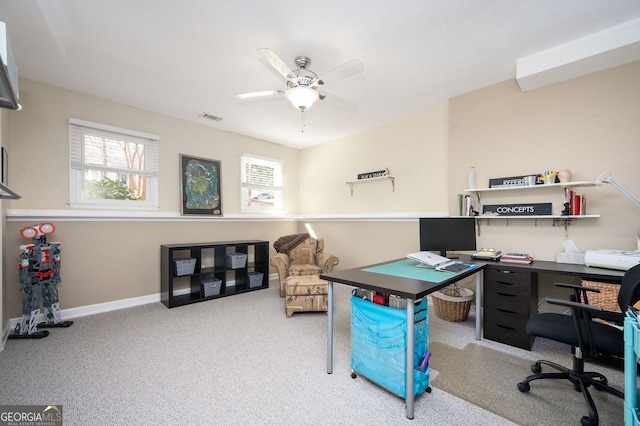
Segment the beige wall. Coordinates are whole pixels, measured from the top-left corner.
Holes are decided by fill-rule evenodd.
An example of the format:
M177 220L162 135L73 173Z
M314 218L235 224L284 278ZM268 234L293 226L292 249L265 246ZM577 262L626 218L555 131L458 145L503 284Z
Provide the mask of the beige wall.
M23 194L23 199L3 202L10 213L3 237L5 276L3 287L4 301L9 319L20 316L22 298L17 270L20 244L25 244L19 233L21 227L50 220L58 227L51 239L62 243L62 281L59 287L61 307L65 309L159 293L160 278L160 244L259 239L273 241L279 236L297 232L297 224L290 220L248 220L240 212L240 156L245 153L278 159L284 161L284 180L288 190L284 216L296 215L298 204L298 150L121 105L101 99L21 79L21 112L10 111L10 186ZM148 219L98 220L77 216L78 211L69 208L68 145L68 121L69 117L155 134L160 137L159 213L171 215L171 219L159 220L151 212ZM222 160L223 219L207 219L199 217L180 217L179 153Z
M570 169L576 181L595 181L602 172L611 172L614 178L635 196L640 198L640 61L630 64L525 93L520 91L515 81L509 81L449 100L449 179L450 187L449 212L455 212L454 195L468 187L468 166L477 167L477 187L488 187L488 178L524 175L549 170ZM569 226L568 235L582 250L598 248L636 249L636 236L640 231L640 210L610 185L577 190L587 195L588 213L602 215L597 219L576 220ZM555 260L555 253L562 250L562 243L567 236L563 227L553 227L550 220L512 220L507 223L503 221L482 222L479 244L504 250L529 252L539 259ZM483 202L553 202L553 214L561 214L563 198L562 192L544 188L539 191L486 193L482 195Z
M454 197L467 186L467 167L477 166L479 186L490 178L564 168L572 169L576 179L591 180L607 170L633 194L640 197L640 174L637 163L640 140L640 81L640 62L526 93L521 93L513 80L450 100L449 106L390 125L300 151L139 110L28 81L21 82L23 111L10 114L11 186L25 194L24 200L5 202L4 206L19 210L68 210L67 118L73 117L160 135L161 185L160 203L162 212L179 212L178 157L179 152L222 160L224 212L238 214L239 155L246 152L285 160L286 215L302 214L326 240L326 249L340 257L340 269L402 256L417 248L417 216L426 215L457 214ZM231 217L203 222L186 219L158 220L96 221L58 217L53 219L58 228L55 238L63 243L61 302L63 309L159 292L159 245L165 243L251 239L269 239L305 229L294 220L242 220ZM640 229L640 211L610 186L583 190L589 196L589 210L603 217L575 222L569 228L569 236L583 248L635 248L635 235ZM547 221L519 221L482 223L479 245L532 252L538 259L554 259L566 232ZM9 218L4 234L5 300L9 317L19 317L20 296L16 270L20 227L43 220L19 215ZM395 193L387 181L355 185L353 197L344 181L355 179L358 173L387 167L396 178ZM560 197L543 189L539 195L526 195L526 202L541 199L561 203ZM32 173L35 157L46 161L35 169L46 173Z
M447 148L448 118L447 107L345 138L325 143L303 150L300 159L300 212L304 215L393 213L446 213L448 208L448 153ZM379 181L354 184L353 197L346 182L356 180L359 173L383 170L389 168L390 173L395 179L395 192L390 182Z
M279 236L296 232L295 225L289 221L255 222L207 222L119 221L106 222L98 221L55 221L56 232L49 241L61 241L61 282L58 287L61 307L65 309L160 293L160 245L165 244L203 242L210 241L267 240L272 242ZM7 302L10 317L19 317L22 295L19 290L18 266L18 237L20 228L32 222L8 222L5 238L12 243L5 247L9 263L6 272L8 287Z
M187 154L221 161L223 208L225 214L240 212L240 156L245 153L274 158L284 162L284 183L289 190L285 205L285 215L297 214L298 200L298 161L299 151L288 147L125 106L97 98L21 79L20 88L22 111L11 114L11 185L23 193L23 198L10 204L9 208L22 209L45 209L50 210L69 209L68 137L68 118L75 118L158 135L160 139L159 162L159 211L164 212L180 212L179 171L179 153Z
M489 178L520 175L567 168L573 172L573 180L595 181L602 172L611 172L616 180L634 195L640 198L640 78L640 61L527 93L520 92L515 79L451 99L448 107L401 122L303 150L300 160L301 213L310 216L317 233L327 237L327 248L339 252L343 268L404 256L410 250L418 250L416 216L437 214L441 211L457 216L457 194L468 188L468 167L476 166L478 187L487 187ZM610 185L577 190L587 195L589 214L599 214L600 218L575 220L565 231L565 226L554 226L551 220L480 221L479 247L495 247L504 251L525 251L542 260L554 260L565 239L570 238L583 250L597 248L636 249L636 236L640 231L640 210ZM544 188L535 191L482 194L482 201L487 203L553 202L554 215L562 211L563 191ZM397 180L394 194L386 181L355 185L353 197L344 181L355 179L357 173L388 167ZM377 214L383 219L359 220Z

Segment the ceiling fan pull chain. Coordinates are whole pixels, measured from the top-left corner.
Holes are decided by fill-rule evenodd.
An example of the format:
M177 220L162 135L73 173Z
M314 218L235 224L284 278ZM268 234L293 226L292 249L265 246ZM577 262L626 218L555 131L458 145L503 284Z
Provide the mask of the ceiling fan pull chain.
M305 121L305 112L303 108L301 111L302 112L301 117L301 133L304 133Z

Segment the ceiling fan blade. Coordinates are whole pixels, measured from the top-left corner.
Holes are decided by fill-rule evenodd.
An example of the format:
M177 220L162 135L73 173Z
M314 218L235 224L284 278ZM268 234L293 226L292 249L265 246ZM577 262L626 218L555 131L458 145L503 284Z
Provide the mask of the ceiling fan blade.
M250 99L254 98L267 97L282 94L285 92L282 90L268 90L266 91L262 91L245 93L234 95L238 99Z
M287 80L291 81L294 76L291 70L273 50L266 48L262 48L258 49L258 52L262 53L269 64L270 64Z
M356 59L352 59L325 72L320 74L323 83L332 90L350 85L363 80L364 78L363 74L364 68L363 63Z
M358 110L358 105L354 103L332 94L324 92L320 99L322 100L321 105L329 111L346 118L353 118L356 114Z

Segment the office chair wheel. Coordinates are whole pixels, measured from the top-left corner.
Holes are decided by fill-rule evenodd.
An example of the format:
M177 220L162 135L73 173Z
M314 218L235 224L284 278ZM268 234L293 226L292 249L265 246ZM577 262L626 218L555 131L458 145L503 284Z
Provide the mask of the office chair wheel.
M540 373L542 369L540 364L538 363L534 363L536 364L531 365L531 370L534 374L538 374Z
M529 391L530 390L530 386L528 382L520 382L518 383L517 384L518 390L523 393L525 393Z
M581 418L581 426L598 426L598 422L593 420L589 417L587 416L585 416Z
M427 386L425 390L427 393L431 393L432 390L430 386L429 386L428 387Z
M351 378L354 379L357 377L356 373L354 372L351 373Z

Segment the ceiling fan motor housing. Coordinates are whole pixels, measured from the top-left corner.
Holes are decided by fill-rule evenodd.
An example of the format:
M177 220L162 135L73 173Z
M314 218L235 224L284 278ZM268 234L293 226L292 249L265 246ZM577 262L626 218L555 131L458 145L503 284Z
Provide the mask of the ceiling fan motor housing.
M291 72L291 77L287 83L288 87L290 88L298 86L310 87L315 89L321 84L317 74L302 67L298 69Z
M305 68L311 64L311 60L309 57L305 56L297 56L294 60L295 64L300 68Z

